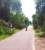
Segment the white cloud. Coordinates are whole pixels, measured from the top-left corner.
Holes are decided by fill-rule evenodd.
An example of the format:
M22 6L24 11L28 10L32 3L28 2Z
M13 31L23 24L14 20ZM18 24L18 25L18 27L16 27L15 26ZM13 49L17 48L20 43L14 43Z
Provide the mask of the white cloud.
M35 14L35 5L34 0L21 0L22 4L22 10L24 13L29 19L30 20L32 20L32 15Z

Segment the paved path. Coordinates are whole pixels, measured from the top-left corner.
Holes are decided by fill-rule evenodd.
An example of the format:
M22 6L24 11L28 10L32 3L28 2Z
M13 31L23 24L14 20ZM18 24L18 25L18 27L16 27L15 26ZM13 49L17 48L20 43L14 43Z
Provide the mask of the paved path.
M0 41L0 50L34 50L34 34L32 33L34 33L32 28L30 27L29 26L28 31L24 31L26 30L24 28L21 32L20 30L17 34L15 34L12 36L2 41Z

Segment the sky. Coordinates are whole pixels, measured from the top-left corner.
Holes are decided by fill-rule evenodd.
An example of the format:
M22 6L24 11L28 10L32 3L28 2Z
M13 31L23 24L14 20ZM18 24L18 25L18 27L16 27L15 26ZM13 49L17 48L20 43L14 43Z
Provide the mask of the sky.
M30 18L28 19L32 21L32 15L35 14L36 10L35 8L35 4L34 0L21 0L22 4L22 10L26 17Z

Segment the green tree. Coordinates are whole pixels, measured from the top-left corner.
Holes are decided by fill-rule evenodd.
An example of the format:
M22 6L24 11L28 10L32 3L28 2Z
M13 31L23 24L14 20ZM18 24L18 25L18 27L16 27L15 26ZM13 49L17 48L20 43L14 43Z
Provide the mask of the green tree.
M22 14L18 14L14 15L11 19L11 21L15 26L15 27L19 28L23 28L27 25L28 27L29 23L29 19L26 17L25 17L23 13Z

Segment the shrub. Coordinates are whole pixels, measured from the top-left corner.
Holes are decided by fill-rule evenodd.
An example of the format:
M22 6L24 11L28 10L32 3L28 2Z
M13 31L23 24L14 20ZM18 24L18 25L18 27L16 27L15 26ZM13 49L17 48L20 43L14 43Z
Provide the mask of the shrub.
M14 33L14 29L11 30L11 28L7 28L3 26L1 26L0 29L0 35L6 34L4 35L10 35Z
M40 32L36 35L39 37L43 37L43 32Z

